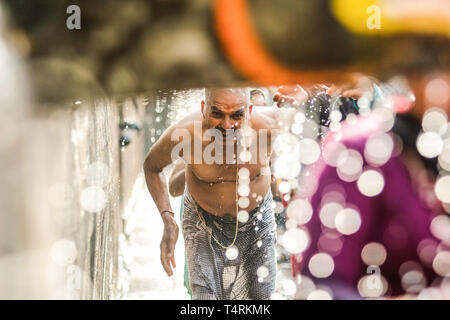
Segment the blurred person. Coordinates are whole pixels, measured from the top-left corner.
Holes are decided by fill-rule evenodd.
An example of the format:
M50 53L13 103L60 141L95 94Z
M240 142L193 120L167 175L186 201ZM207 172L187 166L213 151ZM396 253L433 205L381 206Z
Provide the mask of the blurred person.
M317 189L309 198L314 213L310 221L303 226L309 234L310 240L308 249L301 254L291 256L293 275L305 275L314 279L317 284L323 284L332 289L335 299L356 299L362 297L397 296L403 294L417 293L435 280L436 275L432 267L432 257L425 257L421 250L424 244L431 245L437 244L430 231L430 221L440 210L438 200L430 201L429 196L433 194L433 176L432 165L415 151L415 142L421 126L412 116L398 115L393 130L403 140L403 151L401 155L395 154L385 163L377 167L370 164L366 158L367 142L379 132L381 124L376 115L372 114L367 117L361 117L352 124L344 123L339 133L333 132L325 138L324 151L328 144L338 141L348 148L358 152L363 158L363 170L372 169L381 174L383 186L379 194L368 196L362 193L362 186L356 181L344 181L335 167L328 164L322 159L314 165L313 174L302 183L317 181ZM323 208L331 202L337 207L356 209L360 217L360 228L348 235L342 234L325 220ZM314 276L318 273L310 259L319 253L325 253L331 256L333 260L332 274L324 279ZM366 278L378 267L383 284L379 291L367 287L372 278ZM418 278L410 284L404 275L410 271L415 271ZM340 194L334 201L326 200L329 192L336 192ZM370 261L378 261L380 265L370 267ZM418 176L431 178L426 180L417 180ZM419 192L424 186L428 192ZM426 198L420 194L427 194Z

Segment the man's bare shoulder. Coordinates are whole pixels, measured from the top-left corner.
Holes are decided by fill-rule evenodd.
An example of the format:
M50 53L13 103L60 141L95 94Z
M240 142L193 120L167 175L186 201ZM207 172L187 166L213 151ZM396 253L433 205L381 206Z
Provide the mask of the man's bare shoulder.
M291 119L295 116L296 110L295 108L267 108L267 110L259 110L256 112L252 113L252 127L255 129L269 129L267 130L276 129L280 129L280 125Z
M251 121L252 128L257 129L271 129L276 127L277 121L277 109L269 108L265 109L267 110L258 109L260 110L254 110L254 112L252 112L251 119L250 117Z
M198 122L202 122L203 118L203 114L199 111L195 111L195 112L190 113L181 119L173 125L174 129L186 129L190 131L194 129L194 123Z

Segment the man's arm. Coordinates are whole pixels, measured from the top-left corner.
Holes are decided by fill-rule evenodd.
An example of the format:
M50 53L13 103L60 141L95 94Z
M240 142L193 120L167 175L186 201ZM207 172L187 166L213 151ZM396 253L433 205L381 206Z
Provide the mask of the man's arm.
M144 165L144 170L147 187L160 213L164 223L164 232L160 247L161 251L161 262L166 272L170 277L173 274L172 267L175 268L174 250L178 235L179 229L177 224L170 204L165 175L164 176L163 169L172 162L171 155L172 149L178 141L172 141L171 137L173 132L180 126L176 125L168 128L150 150L148 155L145 160Z
M169 127L156 143L151 148L144 162L144 169L145 177L148 189L160 213L166 211L172 211L169 199L165 176L163 172L163 169L172 162L171 156L171 152L173 144L170 138L173 131L173 127ZM165 216L166 215L162 214L163 221Z
M178 160L177 160L169 178L169 191L172 196L175 197L181 196L183 194L185 187L185 166L184 162L180 159Z

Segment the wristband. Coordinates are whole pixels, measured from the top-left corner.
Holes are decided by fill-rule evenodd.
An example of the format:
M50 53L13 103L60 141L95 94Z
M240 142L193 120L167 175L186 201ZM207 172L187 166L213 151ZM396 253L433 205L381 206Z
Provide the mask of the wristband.
M172 214L174 217L175 213L172 211L168 210L164 210L160 212L160 213L162 217L163 213L167 212Z

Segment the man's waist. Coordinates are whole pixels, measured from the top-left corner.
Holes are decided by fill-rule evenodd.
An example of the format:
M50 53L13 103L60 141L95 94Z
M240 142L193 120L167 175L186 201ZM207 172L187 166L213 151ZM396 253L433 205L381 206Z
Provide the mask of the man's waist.
M240 208L239 203L236 203L235 198L235 191L230 195L219 195L219 197L223 196L229 198L226 200L230 200L230 196L232 198L231 202L227 203L226 204L217 200L217 196L212 193L205 196L205 199L201 199L202 195L197 195L192 193L188 185L185 191L185 197L187 192L187 194L201 211L206 214L216 217L233 220L234 221L239 211L244 210L248 212L249 216L256 214L260 211L261 207L267 204L272 197L270 188L268 187L264 197L258 196L253 197L252 201L248 200L249 204L246 208ZM199 198L204 201L198 201Z

